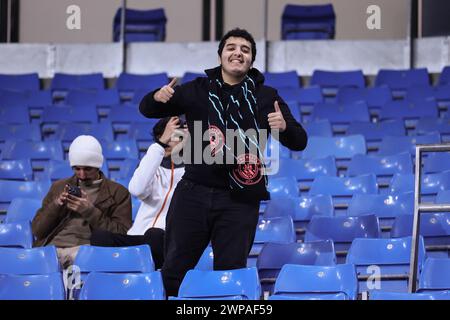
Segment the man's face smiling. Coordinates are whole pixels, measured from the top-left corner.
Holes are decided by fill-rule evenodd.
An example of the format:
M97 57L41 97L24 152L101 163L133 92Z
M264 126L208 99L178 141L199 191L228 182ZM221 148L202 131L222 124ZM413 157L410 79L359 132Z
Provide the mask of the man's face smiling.
M219 62L222 66L222 74L224 81L230 84L234 84L238 83L242 80L249 70L252 65L252 54L251 43L243 38L237 37L231 37L226 40Z

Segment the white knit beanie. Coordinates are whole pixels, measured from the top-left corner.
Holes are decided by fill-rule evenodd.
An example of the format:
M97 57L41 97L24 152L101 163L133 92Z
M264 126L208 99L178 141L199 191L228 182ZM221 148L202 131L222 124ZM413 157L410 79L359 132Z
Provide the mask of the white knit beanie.
M74 139L69 148L69 159L71 167L76 166L84 166L88 167L101 168L104 160L102 153L102 148L98 140L92 136L88 135L81 135Z

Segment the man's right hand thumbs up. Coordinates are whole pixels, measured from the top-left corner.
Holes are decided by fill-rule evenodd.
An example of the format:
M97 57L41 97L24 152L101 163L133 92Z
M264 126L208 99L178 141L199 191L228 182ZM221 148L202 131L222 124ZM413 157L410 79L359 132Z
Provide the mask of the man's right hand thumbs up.
M164 86L154 94L154 97L155 101L163 103L167 103L172 97L174 93L174 89L173 89L177 81L177 78L173 78L171 82L167 85Z

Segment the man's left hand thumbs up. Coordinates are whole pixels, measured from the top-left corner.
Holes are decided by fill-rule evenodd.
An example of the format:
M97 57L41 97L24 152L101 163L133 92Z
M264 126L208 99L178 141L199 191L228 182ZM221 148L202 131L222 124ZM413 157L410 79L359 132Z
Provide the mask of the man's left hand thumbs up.
M268 116L268 122L271 129L272 130L278 129L280 132L284 132L286 129L286 123L283 116L279 106L278 101L274 101L274 106L275 112L269 113Z

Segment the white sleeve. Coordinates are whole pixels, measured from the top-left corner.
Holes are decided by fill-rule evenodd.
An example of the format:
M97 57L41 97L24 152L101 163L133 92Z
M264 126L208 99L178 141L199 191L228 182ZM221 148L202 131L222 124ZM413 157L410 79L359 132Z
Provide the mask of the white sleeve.
M156 143L152 143L149 147L145 155L140 162L131 179L128 188L130 192L133 196L137 197L141 200L147 198L151 194L152 190L152 184L156 175L157 170L161 164L162 160L163 160L165 151L163 147Z

